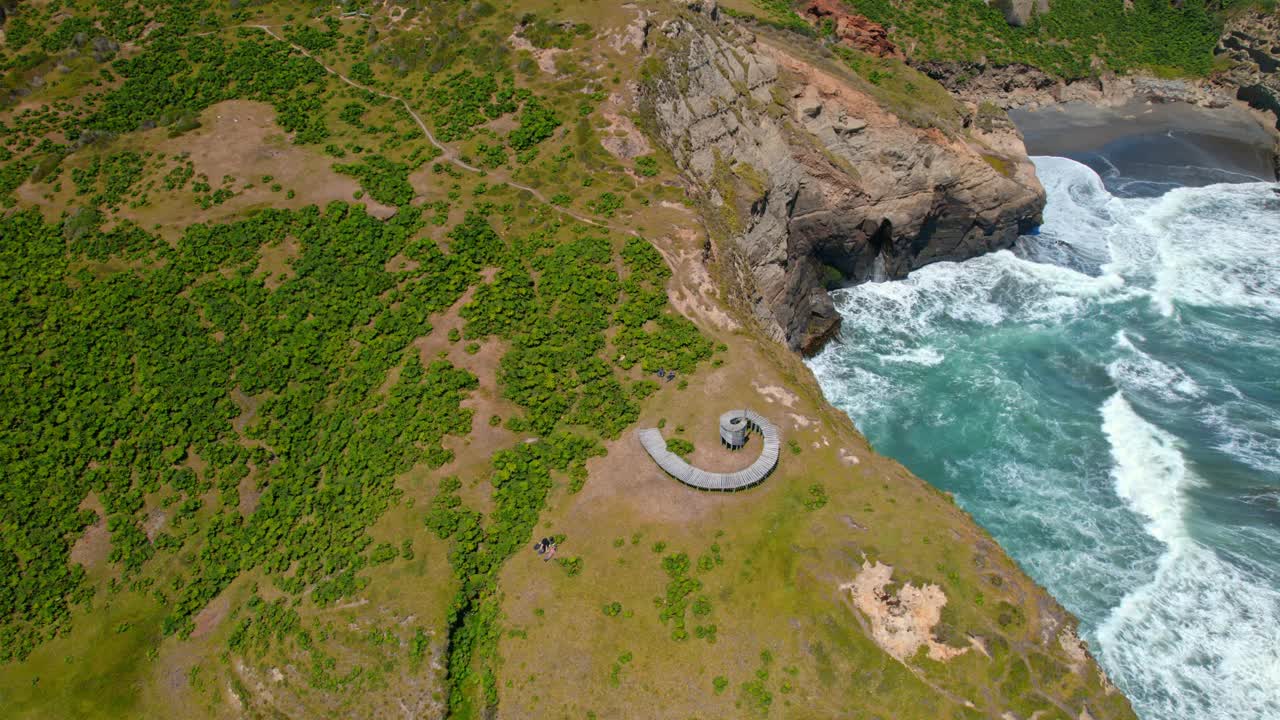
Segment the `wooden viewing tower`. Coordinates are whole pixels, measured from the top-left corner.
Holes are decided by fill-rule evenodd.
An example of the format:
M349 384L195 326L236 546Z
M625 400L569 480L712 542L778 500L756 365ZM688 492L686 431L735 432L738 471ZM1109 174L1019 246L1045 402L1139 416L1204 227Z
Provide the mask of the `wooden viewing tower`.
M749 409L728 411L719 417L719 432L722 443L730 449L739 449L745 445L749 432L753 430L760 433L763 439L762 452L751 465L739 471L727 473L705 471L689 464L684 459L667 449L666 442L658 428L639 429L637 435L644 449L661 469L681 482L696 488L707 490L731 491L748 488L764 480L776 467L780 454L780 434L778 428L761 415Z

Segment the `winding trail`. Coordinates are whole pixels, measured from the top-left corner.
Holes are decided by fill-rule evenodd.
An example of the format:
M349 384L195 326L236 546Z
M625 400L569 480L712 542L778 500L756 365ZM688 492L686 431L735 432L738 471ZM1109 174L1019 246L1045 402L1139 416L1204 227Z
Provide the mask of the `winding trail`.
M306 49L290 41L273 31L270 26L259 24L250 24L242 26L260 30L279 41L287 44L297 52L321 66L327 73L333 75L349 86L362 90L399 103L418 126L428 141L441 152L441 158L457 167L473 173L485 173L482 169L467 163L460 158L454 149L439 141L433 134L421 116L416 112L405 98L364 84L354 80L326 64ZM583 223L608 230L615 230L637 237L642 237L633 229L620 230L608 224L579 214L571 210L549 202L543 193L535 188L515 181L501 173L491 172L509 186L530 193L536 200L550 207L561 214Z

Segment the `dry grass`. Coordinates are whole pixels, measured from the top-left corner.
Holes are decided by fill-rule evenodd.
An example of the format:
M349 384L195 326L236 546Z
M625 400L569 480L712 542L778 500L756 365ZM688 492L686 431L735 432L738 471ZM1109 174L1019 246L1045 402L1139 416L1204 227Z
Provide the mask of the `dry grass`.
M146 192L149 203L137 208L123 207L117 215L171 238L180 234L183 227L199 222L223 222L263 207L296 208L338 200L362 204L373 216L390 217L396 209L376 202L366 196L358 200L353 197L361 189L356 179L332 171L333 159L321 154L318 148L294 145L274 121L274 111L268 104L234 99L213 106L200 115L201 127L172 139L163 128L131 134L102 147L73 154L63 163L67 169L88 163L92 152L108 153L129 150L166 154L165 162L151 164L151 171L133 190L141 192L149 182L155 186ZM235 197L205 210L195 203L190 184L181 190L165 191L158 180L185 155L193 164L197 177L203 173L215 189L228 174L236 179L230 187L238 192ZM73 184L66 178L60 193L51 193L48 185L27 183L16 193L22 201L41 206L51 219L61 208L77 205ZM280 191L271 191L274 184L280 184ZM269 182L261 181L266 175L274 178Z

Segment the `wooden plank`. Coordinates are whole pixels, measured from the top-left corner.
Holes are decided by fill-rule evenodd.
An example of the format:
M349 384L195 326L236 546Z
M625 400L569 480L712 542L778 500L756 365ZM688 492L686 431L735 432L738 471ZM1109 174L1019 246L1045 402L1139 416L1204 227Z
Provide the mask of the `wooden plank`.
M721 416L745 417L750 428L762 435L763 445L760 455L747 467L733 473L721 473L705 471L692 465L666 448L666 441L659 430L655 428L639 429L637 435L643 448L663 471L680 481L697 488L711 490L736 490L751 486L763 481L775 468L780 456L780 431L767 418L748 409L730 411Z

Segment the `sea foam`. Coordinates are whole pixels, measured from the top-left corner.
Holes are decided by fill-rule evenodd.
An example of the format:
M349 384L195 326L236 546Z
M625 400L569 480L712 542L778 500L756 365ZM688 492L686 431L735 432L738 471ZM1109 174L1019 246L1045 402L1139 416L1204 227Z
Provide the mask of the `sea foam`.
M1143 720L1280 718L1280 534L1273 520L1280 487L1280 388L1266 374L1280 364L1280 253L1275 252L1278 201L1267 184L1178 189L1156 198L1117 197L1087 166L1062 158L1034 158L1049 199L1040 233L1020 239L1014 250L921 268L902 281L862 285L835 293L843 321L841 340L810 361L829 399L848 412L876 446L955 495L1030 573L1082 619L1082 630L1109 675L1127 693Z
M1275 690L1280 681L1280 592L1196 542L1187 529L1185 493L1197 483L1173 436L1141 418L1119 392L1107 400L1102 409L1103 429L1111 444L1116 492L1135 511L1148 519L1147 530L1168 547L1151 580L1124 597L1096 633L1111 672L1122 685L1146 688L1139 707L1154 717L1220 719L1252 717L1280 717L1280 701Z

